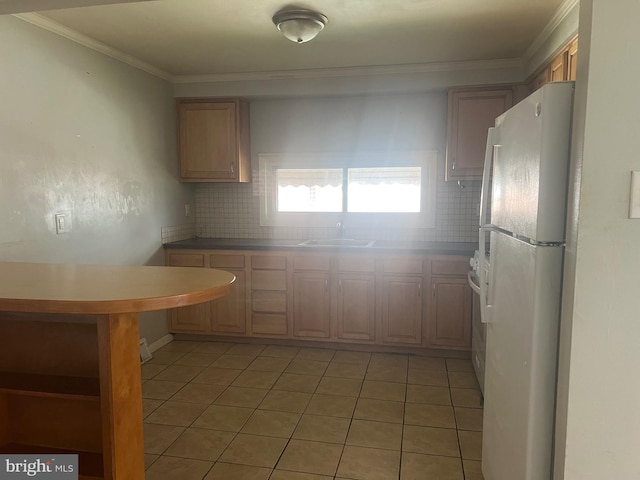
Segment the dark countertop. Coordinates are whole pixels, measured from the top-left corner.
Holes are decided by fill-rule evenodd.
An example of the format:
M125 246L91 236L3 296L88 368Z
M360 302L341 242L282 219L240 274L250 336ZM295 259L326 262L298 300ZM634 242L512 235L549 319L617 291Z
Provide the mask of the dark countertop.
M305 240L230 238L194 238L186 240L171 242L163 245L165 249L213 249L236 250L276 250L299 251L347 252L396 253L405 253L462 255L472 257L474 252L478 247L477 243L447 242L415 242L375 241L372 246L366 247L306 246L300 244Z

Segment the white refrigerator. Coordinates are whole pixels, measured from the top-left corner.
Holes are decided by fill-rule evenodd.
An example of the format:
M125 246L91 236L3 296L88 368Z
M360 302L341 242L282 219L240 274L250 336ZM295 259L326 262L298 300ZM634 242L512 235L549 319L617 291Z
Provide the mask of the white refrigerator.
M574 85L572 81L547 84L496 119L495 126L489 131L482 190L480 224L480 251L487 253L488 269L480 268L481 306L482 321L487 323L482 468L485 480L551 480L557 363L568 172Z

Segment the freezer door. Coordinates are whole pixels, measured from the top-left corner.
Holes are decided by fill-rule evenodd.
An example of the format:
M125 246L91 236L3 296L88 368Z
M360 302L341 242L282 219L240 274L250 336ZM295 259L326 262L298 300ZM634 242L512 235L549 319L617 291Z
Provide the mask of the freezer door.
M573 95L573 81L547 84L496 119L495 142L491 198L491 223L506 231L540 242L564 242L567 182L570 144Z
M563 247L550 247L534 246L501 233L491 232L492 253L489 277L492 293L493 310L487 333L484 396L484 412L482 469L486 480L550 480L551 468L556 382L557 342L559 326Z

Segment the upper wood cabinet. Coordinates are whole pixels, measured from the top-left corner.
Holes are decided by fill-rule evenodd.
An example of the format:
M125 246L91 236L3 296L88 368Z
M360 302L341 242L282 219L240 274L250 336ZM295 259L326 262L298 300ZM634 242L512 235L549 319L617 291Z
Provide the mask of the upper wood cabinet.
M529 81L529 91L532 92L538 89L547 83L559 81L572 81L576 80L577 69L578 37L575 37L561 49L551 61Z
M483 167L488 128L494 125L495 118L512 106L513 102L514 91L512 86L498 86L494 87L476 87L454 88L449 90L448 101L448 117L446 167L446 181L463 180L481 180Z
M249 182L251 178L250 167L249 108L247 101L238 99L177 99L178 115L179 153L181 181L190 182Z

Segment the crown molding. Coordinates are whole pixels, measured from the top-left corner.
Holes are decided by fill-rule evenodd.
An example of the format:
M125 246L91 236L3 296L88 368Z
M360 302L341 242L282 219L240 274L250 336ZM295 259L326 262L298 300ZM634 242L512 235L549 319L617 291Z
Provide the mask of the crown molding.
M384 75L401 75L459 71L504 69L523 68L523 62L519 59L500 59L498 60L454 62L439 62L419 64L410 64L350 67L327 68L296 70L218 74L183 76L174 76L173 82L177 84L230 82L253 81L264 81L290 79L309 79L335 77L350 77Z
M577 5L579 4L579 0L565 0L558 8L551 19L525 52L522 58L523 63L525 63L531 59L553 32L562 22L573 9Z
M26 13L24 14L13 14L13 16L31 24L68 39L74 42L115 59L150 74L173 83L174 78L171 74L116 49L108 46L87 36L60 24L36 13Z

